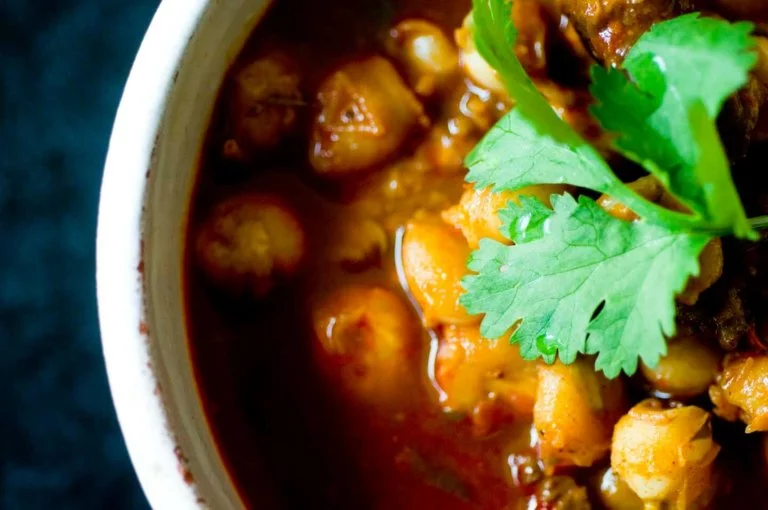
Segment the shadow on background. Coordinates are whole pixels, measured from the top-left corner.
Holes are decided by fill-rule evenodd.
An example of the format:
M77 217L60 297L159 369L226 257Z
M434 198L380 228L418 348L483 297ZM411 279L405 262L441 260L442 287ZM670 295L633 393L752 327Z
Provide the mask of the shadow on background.
M102 359L96 313L94 246L98 192L111 124L130 65L159 0L0 0L0 265L0 476L0 509L142 509L148 507L131 467L110 400Z

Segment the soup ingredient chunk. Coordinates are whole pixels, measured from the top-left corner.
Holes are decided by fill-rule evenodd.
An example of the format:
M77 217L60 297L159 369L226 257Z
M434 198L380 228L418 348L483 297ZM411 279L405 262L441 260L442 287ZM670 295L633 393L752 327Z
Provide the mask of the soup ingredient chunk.
M397 24L390 32L390 39L388 43L389 53L405 68L409 83L415 92L422 96L430 96L437 91L445 90L455 76L458 70L458 58L457 49L441 28L427 21L419 19L408 19Z
M295 127L298 116L298 108L305 106L300 89L300 76L285 57L273 55L256 60L244 68L235 76L230 113L230 122L234 138L225 144L225 155L239 157L246 153L271 148L279 144L284 137L292 132Z
M646 503L659 505L666 504L673 508L705 508L715 489L713 481L713 462L719 451L719 446L713 441L709 414L698 407L690 406L665 409L658 400L650 399L637 404L616 425L612 442L611 465L614 472Z
M476 434L483 435L494 430L500 421L510 418L531 419L538 381L536 363L523 360L519 352L519 347L510 344L507 337L492 340L481 337L477 325L469 326L448 326L443 328L435 368L436 379L444 393L443 406L448 410L471 414Z
M654 369L642 363L640 370L656 391L667 396L678 398L689 398L706 393L709 387L714 381L719 369L720 356L704 342L706 340L690 334L683 334L669 341L666 355L662 358Z
M409 384L414 384L410 376L414 369L413 363L419 352L420 331L415 317L403 299L385 288L356 285L340 288L328 295L317 295L312 304L312 321L315 333L325 353L331 356L344 387L366 401L384 403L396 398Z
M201 267L212 281L235 293L262 296L268 292L279 279L291 276L297 271L306 251L305 232L294 211L277 197L266 194L245 194L230 199L216 207L199 232L196 244L197 258Z
M441 173L448 174L464 172L464 160L486 132L508 110L509 105L486 90L465 80L462 84L454 89L443 108L441 119L435 123L416 152L430 165Z
M458 173L464 170L464 160L471 151L479 139L472 121L466 117L459 116L451 118L432 127L417 151L417 154L424 158L425 162L440 172L446 174Z
M478 322L479 318L469 314L458 301L463 292L460 280L467 274L466 263L470 253L469 246L459 231L436 217L416 216L407 225L402 248L402 257L403 267L409 288L422 310L425 324L429 327L442 323L447 324L469 324Z
M599 59L610 65L616 65L620 63L637 39L655 23L673 16L676 2L668 0L558 0L562 10L575 24L578 31L589 44L594 55Z
M543 2L539 0L517 0L511 3L511 14L516 30L516 41L512 50L524 69L535 81L540 90L562 117L570 116L563 109L568 102L567 97L575 94L574 90L560 86L560 81L585 82L585 69L591 60L574 29L552 7L553 2ZM465 18L461 27L455 33L455 39L460 50L459 59L463 72L472 82L509 101L508 84L504 84L498 72L483 56L476 46L476 28L474 16L471 12Z
M483 57L478 50L475 44L475 27L473 15L470 13L465 18L461 28L456 31L455 35L456 41L460 49L460 64L465 74L474 82L484 88L496 94L503 96L507 96L507 90L498 73Z
M601 472L597 478L597 490L600 502L606 510L644 510L644 505L642 501L623 480L616 475L612 468L609 467Z
M547 477L537 485L535 494L529 498L528 504L520 508L525 508L561 510L589 510L592 508L589 501L587 489L576 483L574 479L569 476L560 476Z
M561 466L590 466L607 454L610 447L613 427L625 408L623 383L620 379L608 380L602 374L596 373L586 359L580 359L568 366L560 362L551 365L540 365L538 384L534 409L534 426L538 436L540 456L548 467Z
M768 355L762 354L733 354L726 357L722 371L717 377L716 384L710 388L710 396L715 406L714 412L720 417L732 421L740 419L747 424L746 432L768 431Z
M481 189L471 187L464 192L458 205L446 210L443 214L444 220L462 231L471 249L477 249L480 239L488 238L510 245L509 239L502 234L502 220L499 213L512 202L519 204L519 196L533 196L549 207L549 199L552 194L560 194L567 191L568 187L556 185L538 185L522 188L516 191L494 192L487 188Z
M347 175L367 169L384 162L395 154L410 133L419 126L424 126L429 123L421 104L388 60L378 56L345 64L321 84L317 97L320 109L312 128L309 159L317 174L335 177Z
M380 263L389 242L387 234L379 223L372 219L351 214L350 217L339 221L337 225L333 225L330 232L329 255L330 259L346 270L356 272Z

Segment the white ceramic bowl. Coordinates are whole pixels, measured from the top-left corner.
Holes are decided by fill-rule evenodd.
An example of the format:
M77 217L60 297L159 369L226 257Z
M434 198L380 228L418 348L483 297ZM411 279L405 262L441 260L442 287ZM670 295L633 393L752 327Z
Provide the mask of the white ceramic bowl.
M133 66L115 121L104 174L99 214L97 249L97 283L102 342L113 400L134 467L152 507L160 509L214 508L227 509L243 507L222 463L209 430L197 392L187 344L182 295L183 248L187 212L202 145L224 75L250 33L262 17L270 0L164 0L156 13Z

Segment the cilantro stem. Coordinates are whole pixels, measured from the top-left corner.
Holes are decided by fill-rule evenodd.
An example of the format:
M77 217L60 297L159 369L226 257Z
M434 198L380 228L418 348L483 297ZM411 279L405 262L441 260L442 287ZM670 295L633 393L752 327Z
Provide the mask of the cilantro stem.
M714 236L725 236L733 234L733 228L718 229L708 225L695 216L670 210L647 200L625 185L617 184L609 194L625 205L639 216L651 223L661 224L675 227L695 233L708 234ZM768 230L768 215L764 215L747 219L750 225L755 231Z
M617 179L617 183L614 187L608 194L626 206L631 210L644 219L652 223L675 226L686 230L697 231L702 230L702 223L700 219L694 216L670 210L659 205L649 201L640 195Z
M760 216L749 219L749 224L756 230L764 230L768 229L768 216L764 215L765 216Z

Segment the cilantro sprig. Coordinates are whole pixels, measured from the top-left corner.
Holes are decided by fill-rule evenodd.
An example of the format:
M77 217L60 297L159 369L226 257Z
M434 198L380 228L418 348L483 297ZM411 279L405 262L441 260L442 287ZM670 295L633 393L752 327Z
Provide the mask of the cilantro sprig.
M715 126L715 121L726 99L747 83L749 70L756 64L755 42L748 36L754 27L749 23L732 24L693 13L658 24L638 40L627 56L621 70L593 66L591 91L597 102L592 112L605 129L618 134L616 148L627 157L636 161L661 181L669 191L712 229L732 230L739 237L754 237L731 177L729 165Z
M651 172L689 210L689 214L668 210L641 197L618 179L600 153L556 115L513 54L517 33L511 18L511 0L472 0L476 48L501 77L517 106L494 126L467 158L468 182L500 192L540 184L568 184L613 196L642 217L633 223L612 217L588 197L552 196L552 210L530 197L501 211L502 232L515 243L512 247L485 238L470 259L462 303L470 313L484 315L480 332L494 339L513 329L511 341L519 343L524 358L572 363L579 354L596 354L596 367L610 377L636 371L638 359L653 367L666 352L666 338L675 335L675 297L700 270L698 258L705 245L718 235L755 239L754 226L764 227L764 219L748 220L736 189L714 121L728 96L743 86L755 61L750 23L728 23L691 14L658 24L631 49L621 69L592 68L592 93L597 101L592 112L606 130L615 135L615 149Z

